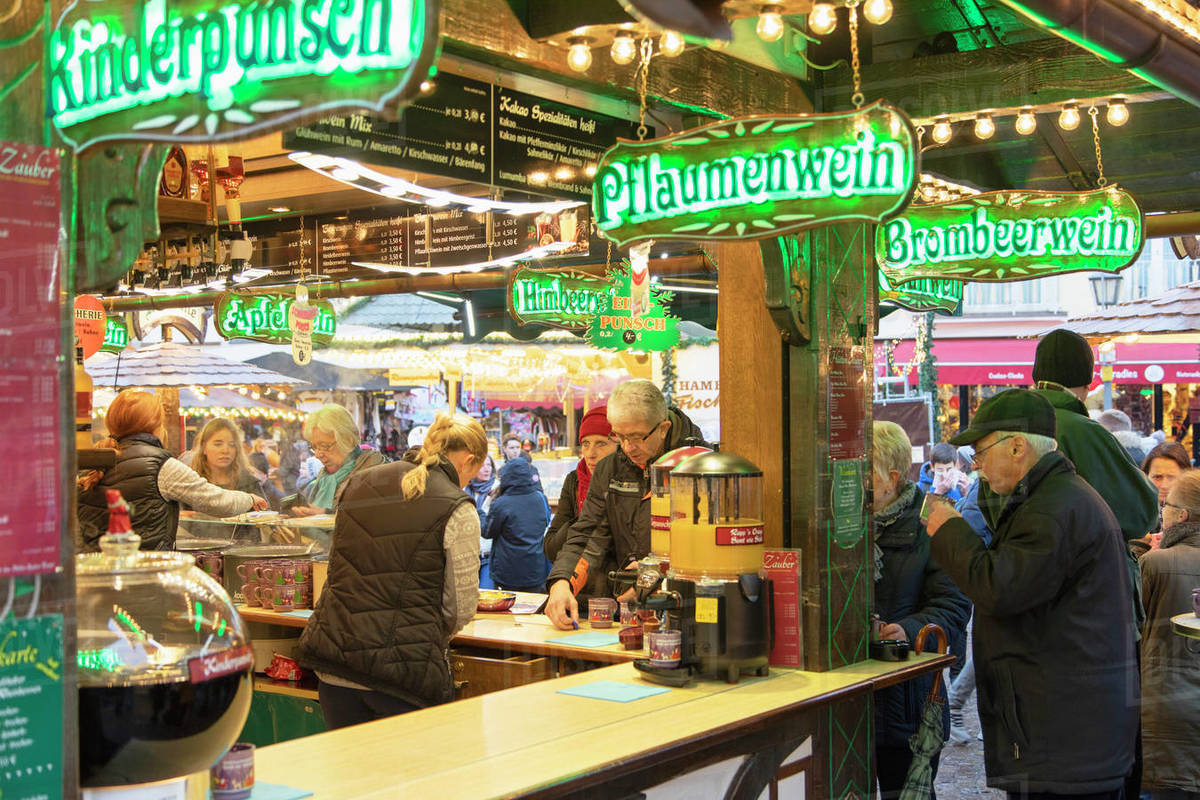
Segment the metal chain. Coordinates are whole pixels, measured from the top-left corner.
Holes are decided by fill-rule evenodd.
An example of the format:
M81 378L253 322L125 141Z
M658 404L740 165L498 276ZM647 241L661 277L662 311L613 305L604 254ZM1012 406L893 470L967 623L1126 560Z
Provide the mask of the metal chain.
M865 99L861 89L860 61L858 35L858 29L857 0L851 0L847 4L849 11L849 22L853 91L851 101L856 109L861 108Z
M644 140L648 131L645 121L647 108L648 78L649 67L653 53L653 43L649 36L643 36L640 45L640 59L637 78L638 82L639 108L639 124L636 132L639 140Z
M1097 184L1100 188L1104 188L1107 184L1107 180L1104 176L1103 167L1101 146L1099 134L1098 115L1098 110L1094 104L1089 108L1088 113L1091 118L1098 176L1097 180Z

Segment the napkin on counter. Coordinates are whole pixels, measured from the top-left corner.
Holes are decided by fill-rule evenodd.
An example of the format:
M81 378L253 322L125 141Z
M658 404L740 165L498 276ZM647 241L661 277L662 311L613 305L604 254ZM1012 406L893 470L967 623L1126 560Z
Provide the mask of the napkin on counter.
M571 646L593 648L615 645L619 642L619 636L614 634L586 632L572 634L548 640L545 642Z
M594 699L625 703L668 692L667 688L613 681L598 681L570 688L558 690L558 693Z

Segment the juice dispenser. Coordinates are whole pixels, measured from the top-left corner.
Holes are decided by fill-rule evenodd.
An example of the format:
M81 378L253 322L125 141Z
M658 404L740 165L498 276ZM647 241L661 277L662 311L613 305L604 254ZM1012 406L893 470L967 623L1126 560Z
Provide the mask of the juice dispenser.
M743 672L767 675L770 649L770 586L761 573L765 545L762 512L762 470L734 453L711 452L692 456L674 468L670 475L671 510L668 589L652 594L641 603L643 607L666 610L666 627L681 632L680 663L672 668L640 660L634 664L649 680L677 685L696 675L719 677L735 683Z
M671 505L670 486L671 471L682 462L696 455L711 452L709 448L693 446L674 449L665 453L651 465L651 530L650 555L664 561L668 560L670 541L670 509Z

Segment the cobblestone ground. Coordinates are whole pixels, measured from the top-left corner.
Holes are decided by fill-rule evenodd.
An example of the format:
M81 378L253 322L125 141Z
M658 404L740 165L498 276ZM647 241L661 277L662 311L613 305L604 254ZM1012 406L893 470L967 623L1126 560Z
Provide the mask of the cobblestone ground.
M991 800L1003 800L1005 793L987 788L984 765L983 742L975 737L980 731L974 695L964 709L964 722L967 729L972 735L971 741L963 745L954 745L947 742L942 751L935 787L938 800L956 800L980 798Z

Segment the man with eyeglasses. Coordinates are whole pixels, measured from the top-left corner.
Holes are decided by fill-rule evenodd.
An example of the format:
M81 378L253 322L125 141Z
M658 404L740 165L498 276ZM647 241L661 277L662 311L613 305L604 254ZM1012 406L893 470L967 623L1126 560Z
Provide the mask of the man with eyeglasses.
M1013 388L983 403L965 431L950 440L954 445L973 444L980 477L1001 501L988 546L948 502L933 505L926 524L933 558L975 605L973 649L988 785L1008 792L1009 800L1064 797L1119 800L1133 763L1139 704L1136 662L1133 651L1131 598L1125 572L1125 546L1117 520L1104 500L1057 448L1055 408L1039 393Z
M611 438L619 448L596 464L580 516L573 525L547 579L550 596L544 613L560 629L571 629L578 624L578 593L588 582L589 575L602 567L608 555L616 563L631 569L650 551L650 464L665 452L687 445L703 444L701 431L682 411L668 407L659 388L648 380L631 380L619 384L608 399L607 416L612 428Z

